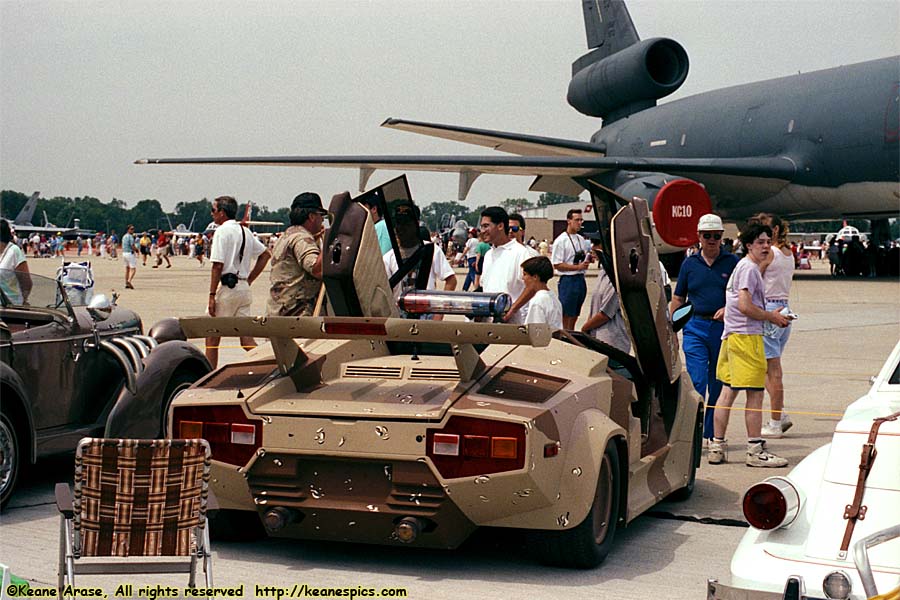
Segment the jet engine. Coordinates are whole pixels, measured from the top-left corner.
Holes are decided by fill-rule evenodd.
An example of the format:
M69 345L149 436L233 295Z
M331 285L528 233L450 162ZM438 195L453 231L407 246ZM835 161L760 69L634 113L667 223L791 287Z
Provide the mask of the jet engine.
M585 115L614 120L654 106L657 100L674 92L682 85L687 76L689 65L687 54L683 47L675 41L667 38L652 38L637 43L586 66L574 73L568 88L567 99L571 106ZM575 68L581 65L576 61Z
M658 252L663 253L679 252L697 242L697 224L701 216L711 212L711 200L704 187L691 179L658 173L621 172L617 178L615 189L616 193L629 200L635 197L645 199L651 208Z

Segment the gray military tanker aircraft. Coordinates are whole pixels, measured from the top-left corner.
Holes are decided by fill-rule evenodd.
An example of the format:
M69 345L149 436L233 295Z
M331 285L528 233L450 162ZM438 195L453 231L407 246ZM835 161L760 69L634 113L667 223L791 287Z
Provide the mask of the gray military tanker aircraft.
M658 100L676 91L687 78L689 60L681 44L669 38L640 39L623 0L582 0L589 52L573 62L567 101L582 114L603 118L602 126L588 142L389 118L382 126L492 148L515 156L301 156L141 159L139 164L232 164L359 168L361 192L375 169L459 172L459 198L464 199L476 178L483 174L536 175L530 190L576 195L586 188L612 213L621 201L640 196L649 202L662 251L674 251L696 242L696 222L702 214L713 210L732 222L763 210L799 220L857 217L872 219L872 232L886 230L888 217L898 217L900 198L900 57L896 56L711 91L657 106Z

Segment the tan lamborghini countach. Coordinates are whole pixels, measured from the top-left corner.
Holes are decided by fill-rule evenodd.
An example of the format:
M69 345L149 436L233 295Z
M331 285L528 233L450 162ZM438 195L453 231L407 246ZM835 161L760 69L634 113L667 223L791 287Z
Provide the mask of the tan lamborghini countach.
M609 552L616 531L665 498L685 498L692 492L701 443L701 403L679 361L676 337L667 313L650 219L644 201L595 208L594 214L615 215L600 227L614 252L602 259L617 286L634 348L633 357L580 332L498 322L509 300L501 294L427 292L418 273L430 271L431 252L418 252L400 261L398 274L387 276L369 210L345 193L331 200L331 227L323 239L324 317L181 318L181 327L188 337L251 335L268 339L243 362L226 365L204 377L174 400L169 416L169 436L179 438L203 437L210 442L213 460L211 486L221 508L212 525L214 535L243 536L256 527L271 536L441 548L456 548L479 526L518 528L534 534L529 543L545 563L586 568L598 565ZM401 255L389 210L393 202L412 199L404 176L367 192L381 204L397 257ZM391 285L410 285L398 303Z

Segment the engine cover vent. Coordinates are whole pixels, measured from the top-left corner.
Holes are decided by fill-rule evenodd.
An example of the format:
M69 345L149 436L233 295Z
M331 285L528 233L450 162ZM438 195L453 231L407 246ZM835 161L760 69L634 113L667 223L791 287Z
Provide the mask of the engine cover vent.
M567 384L569 380L540 373L536 373L513 367L504 367L500 372L477 392L481 394L509 400L516 400L537 403L543 403L557 393Z
M433 368L413 367L410 372L407 379L414 380L432 380L455 381L459 379L459 373L457 369L453 368Z
M401 379L403 368L399 366L382 366L360 365L345 365L343 373L343 377L348 378L365 378L388 379Z

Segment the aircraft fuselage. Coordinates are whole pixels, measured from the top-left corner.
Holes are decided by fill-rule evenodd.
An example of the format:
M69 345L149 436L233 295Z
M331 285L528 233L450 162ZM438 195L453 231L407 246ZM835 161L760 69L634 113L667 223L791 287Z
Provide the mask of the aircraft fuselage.
M762 210L796 218L824 218L850 215L869 216L897 216L900 199L900 98L900 57L894 57L721 89L662 104L610 123L592 135L591 142L603 148L607 156L666 158L784 156L797 163L798 174L793 181L727 176L687 175L705 185L717 212L728 219L743 218ZM885 206L894 206L893 215L885 214Z

